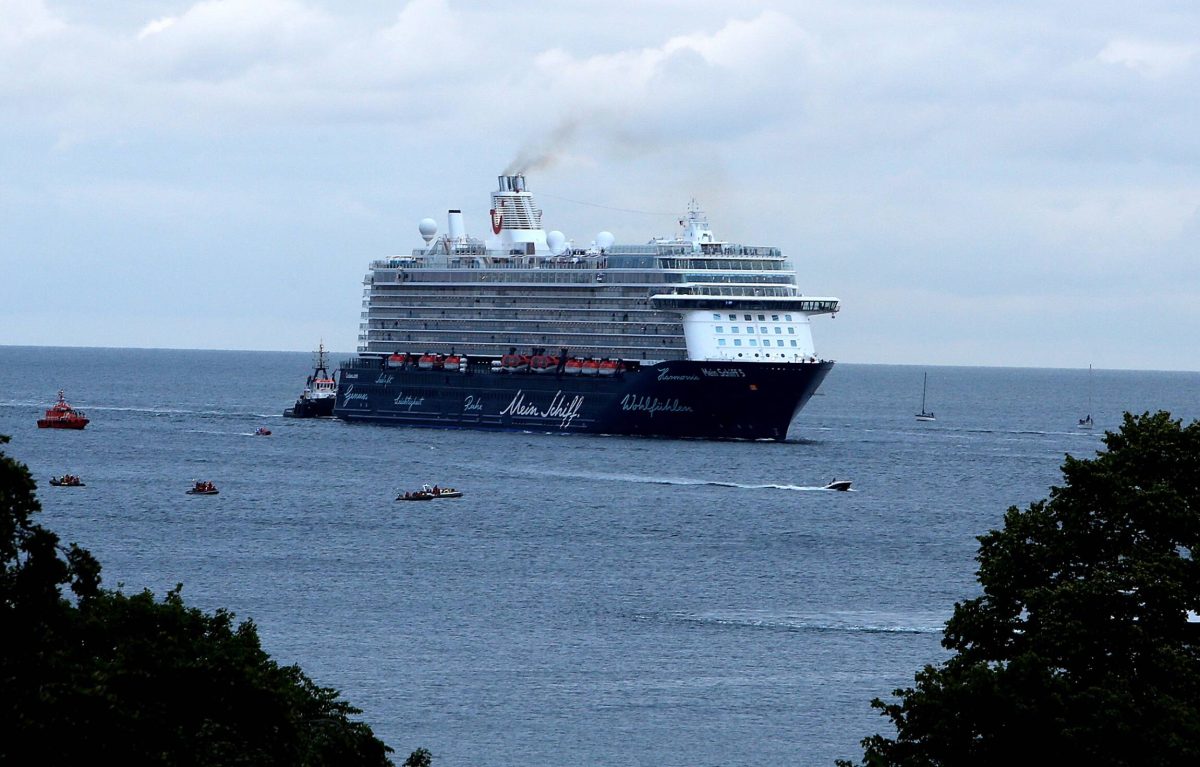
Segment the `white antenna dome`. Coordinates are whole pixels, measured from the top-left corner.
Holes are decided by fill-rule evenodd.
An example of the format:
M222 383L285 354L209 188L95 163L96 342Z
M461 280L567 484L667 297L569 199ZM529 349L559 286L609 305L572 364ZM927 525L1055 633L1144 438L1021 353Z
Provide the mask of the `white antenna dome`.
M419 230L424 241L428 244L437 233L437 225L435 220L427 217L421 220L419 224Z
M595 245L602 250L608 250L616 240L613 234L607 231L603 231L596 235Z
M555 230L547 233L547 245L553 255L558 255L563 251L565 246L565 235L560 231Z

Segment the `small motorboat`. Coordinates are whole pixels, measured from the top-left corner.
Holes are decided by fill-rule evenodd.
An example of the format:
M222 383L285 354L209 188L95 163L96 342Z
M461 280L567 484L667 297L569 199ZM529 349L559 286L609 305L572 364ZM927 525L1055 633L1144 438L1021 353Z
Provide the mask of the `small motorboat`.
M428 500L450 498L459 498L463 496L462 492L450 487L443 488L437 485L432 485L424 484L420 490L409 492L405 492L397 496L396 501L419 500Z
M50 408L45 411L45 416L37 421L38 428L70 429L81 430L90 422L83 412L73 409L65 400L63 390L59 390L57 402Z
M446 498L458 498L463 496L462 492L450 487L444 487L423 485L421 492L428 493L433 499Z
M254 436L269 436L272 434L271 430L261 426L255 429Z
M71 487L82 487L86 486L78 476L69 474L65 474L60 477L52 477L49 481L50 485L54 486Z
M193 487L185 492L188 494L195 495L214 495L220 493L213 483L208 481L195 481Z
M824 490L848 491L851 487L851 480L839 480L835 479L823 487Z

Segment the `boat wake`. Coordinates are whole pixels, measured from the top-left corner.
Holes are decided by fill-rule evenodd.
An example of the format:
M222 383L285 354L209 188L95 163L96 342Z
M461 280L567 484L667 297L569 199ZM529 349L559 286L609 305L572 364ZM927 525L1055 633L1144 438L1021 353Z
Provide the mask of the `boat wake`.
M747 483L699 478L645 476L641 475L578 471L574 472L520 467L508 467L508 471L536 476L547 476L560 478L619 482L654 485L685 486L706 486L750 490L822 491L827 489L823 486L813 486L782 483Z
M803 614L772 613L756 611L747 612L692 614L678 613L661 617L671 621L724 628L737 629L770 630L794 632L825 632L871 634L940 634L943 630L944 618L932 615L907 615L869 611L855 612L838 612ZM655 616L637 616L644 620L653 620Z

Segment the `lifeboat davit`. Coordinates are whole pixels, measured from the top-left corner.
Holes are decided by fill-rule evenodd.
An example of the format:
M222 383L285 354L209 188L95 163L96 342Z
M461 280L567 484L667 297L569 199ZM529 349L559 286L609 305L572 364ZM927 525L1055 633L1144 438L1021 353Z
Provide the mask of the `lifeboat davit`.
M597 375L599 371L600 361L590 358L583 361L580 372L584 375Z
M571 358L566 361L564 365L564 373L570 375L580 374L582 367L582 361L576 358Z

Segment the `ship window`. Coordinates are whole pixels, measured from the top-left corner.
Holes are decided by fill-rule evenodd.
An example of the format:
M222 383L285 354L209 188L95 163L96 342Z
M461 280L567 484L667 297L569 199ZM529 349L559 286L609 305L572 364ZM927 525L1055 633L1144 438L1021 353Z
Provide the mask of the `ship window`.
M737 317L736 314L729 314L728 317L730 321L736 321Z
M788 314L786 315L785 316L785 320L791 322L792 320L792 315Z
M779 315L772 315L771 317L772 321L777 322L779 321Z
M757 346L757 340L755 339L750 339L750 346Z
M765 319L765 315L761 314L757 316L760 321L764 321Z
M783 347L784 343L782 339L778 339L776 342L776 346Z
M787 329L787 330L789 334L795 334L795 327L791 326L790 325Z
M730 331L734 334L738 334L740 332L738 326L732 326Z
M797 345L797 341L793 339L794 340L791 340L790 344L792 347L796 347Z
M782 334L782 328L778 326L774 327L774 332L777 334Z
M725 332L723 326L716 326L715 328L715 332L719 333L723 333Z
M718 339L718 345L721 346L725 346L726 344L726 339L722 338Z
M768 334L768 328L764 326L760 326L760 332L764 334Z
M748 326L745 331L749 334L754 334L755 330L753 326Z
M718 321L721 319L721 315L716 313L715 312L712 316L713 319Z
M738 346L740 347L742 345L741 340L742 339L734 339L734 346Z
M752 315L748 314L744 315L744 317L745 321L752 321Z

